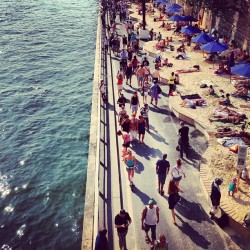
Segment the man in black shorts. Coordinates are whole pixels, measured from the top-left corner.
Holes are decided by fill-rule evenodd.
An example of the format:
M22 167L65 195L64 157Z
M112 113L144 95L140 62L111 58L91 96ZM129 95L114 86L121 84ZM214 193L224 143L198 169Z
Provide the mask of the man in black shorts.
M124 106L124 108L127 101L123 94L120 94L120 96L117 101L117 105L118 103L119 105L120 110L122 106Z
M115 226L117 229L117 231L119 239L119 246L121 250L125 250L126 248L126 236L128 231L128 227L132 222L132 221L128 213L123 209L121 209L119 215L118 213L115 217Z
M183 158L183 154L185 151L186 157L188 153L187 150L188 152L189 142L189 127L184 125L186 124L182 121L180 122L181 128L179 130L179 139L178 141L180 153L180 158Z
M163 157L163 159L157 161L156 166L156 172L158 176L158 190L161 195L165 194L163 188L165 183L166 177L169 172L169 170L170 166L169 161L165 160L167 159L167 154L164 154Z

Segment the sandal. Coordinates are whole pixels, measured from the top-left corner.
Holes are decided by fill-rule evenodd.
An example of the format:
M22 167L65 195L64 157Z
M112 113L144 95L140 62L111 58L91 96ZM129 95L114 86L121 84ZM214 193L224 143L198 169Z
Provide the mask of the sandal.
M150 240L148 236L145 236L145 241L148 245L150 242Z

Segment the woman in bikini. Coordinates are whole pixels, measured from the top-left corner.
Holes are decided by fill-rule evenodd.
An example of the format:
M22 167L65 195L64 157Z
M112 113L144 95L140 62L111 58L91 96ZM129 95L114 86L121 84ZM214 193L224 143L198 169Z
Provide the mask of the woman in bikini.
M130 185L134 185L133 182L134 173L134 169L136 166L136 158L133 156L131 151L129 150L128 150L126 155L124 161L125 162L128 175L128 180L130 183Z

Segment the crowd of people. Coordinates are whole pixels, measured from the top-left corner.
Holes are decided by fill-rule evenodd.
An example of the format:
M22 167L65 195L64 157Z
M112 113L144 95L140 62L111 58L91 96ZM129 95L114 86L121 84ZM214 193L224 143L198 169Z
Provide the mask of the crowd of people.
M134 176L137 165L136 155L132 151L133 147L136 147L138 143L144 144L146 132L150 133L149 115L150 111L149 102L157 108L159 95L161 95L162 91L159 84L161 82L160 67L166 66L170 67L167 57L163 62L161 57L156 57L154 63L154 69L151 73L149 58L147 54L140 57L139 52L139 38L138 33L135 29L133 22L128 19L128 14L126 2L120 1L116 3L112 2L109 8L110 23L107 26L107 36L104 42L105 50L120 59L120 66L116 76L117 89L118 121L120 128L117 135L122 137L122 149L121 156L127 172L129 186L134 187ZM158 191L160 195L164 195L164 186L169 173L170 177L167 190L169 209L171 210L173 223L176 224L175 207L181 198L179 194L184 192L180 185L181 178L186 176L181 158L189 156L189 127L183 122L181 122L178 134L179 138L177 148L180 153L180 159L176 159L176 163L172 168L167 158L167 154L163 154L162 158L156 162L156 172L158 179ZM145 239L146 243L151 244L150 249L168 249L168 244L165 235L161 233L157 241L156 228L160 218L160 211L154 200L150 199L145 207L142 211L141 222L142 231L145 231ZM126 237L129 226L132 222L130 215L122 208L119 213L115 216L115 226L118 236L120 249L126 249ZM213 207L210 214L213 220L219 206L221 196L219 186L223 183L223 178L216 178L212 184L211 191L211 199ZM176 85L180 83L179 73L197 72L201 69L195 65L194 67L176 72L171 72L168 82L169 84L169 97L176 88ZM152 31L149 38L158 40L157 44L160 50L170 46L173 37L162 40L160 32L158 36ZM124 28L125 32L122 36L118 35L116 21L117 13ZM128 85L134 92L128 101L124 95L124 84ZM100 86L101 96L103 101L107 101L105 83L101 81ZM179 48L176 59L185 59L186 55L184 45ZM235 124L240 117L237 112L231 115L227 115L226 119L232 118ZM234 194L235 190L234 185L235 179L230 184L229 193ZM102 229L99 232L97 241L108 232ZM213 86L210 86L210 94L213 95ZM164 28L169 26L163 22L161 26ZM136 80L138 86L132 86ZM245 174L244 179L250 180ZM152 6L149 12L152 12L153 8ZM213 116L213 119L221 118ZM126 111L130 108L130 112Z

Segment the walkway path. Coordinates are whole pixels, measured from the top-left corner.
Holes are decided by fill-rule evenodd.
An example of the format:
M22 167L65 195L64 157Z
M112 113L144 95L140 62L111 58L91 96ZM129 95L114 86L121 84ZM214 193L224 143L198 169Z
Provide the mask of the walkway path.
M199 166L202 154L206 148L206 142L204 137L196 130L191 128L190 138L192 149L192 153L190 159L184 159L184 167L186 172L187 178L181 181L181 186L185 192L176 207L177 213L177 226L173 225L170 211L168 208L167 195L161 196L157 190L157 176L155 173L155 164L158 159L162 157L162 154L167 153L172 167L178 157L178 153L175 148L177 144L177 133L179 126L179 122L176 118L172 116L168 109L168 97L164 94L168 92L168 87L162 86L163 91L157 108L150 104L150 126L151 134L146 133L145 140L145 145L138 143L133 144L132 150L136 157L138 162L138 169L135 175L134 182L136 186L135 193L131 192L127 179L127 175L125 167L121 161L121 172L122 192L119 192L119 170L117 166L115 134L117 130L115 123L116 117L114 115L118 110L118 106L110 102L109 109L110 153L111 151L112 195L111 199L112 207L112 215L113 219L120 209L120 202L121 194L124 209L131 215L132 221L127 238L127 243L128 249L149 249L149 245L145 244L144 233L141 229L141 213L150 198L154 199L160 209L160 221L157 227L157 235L161 233L165 234L169 243L170 249L240 249L230 240L229 236L220 229L214 222L210 220L208 213L210 205L204 196L199 179ZM115 93L115 99L118 100L116 86L113 93L111 75L108 71L109 76L108 83L109 98ZM118 61L112 55L113 79L116 84L115 76L118 69ZM136 89L132 89L125 84L124 93L126 98L130 99L132 92ZM114 243L114 249L119 249L118 244L118 239L115 228L113 229ZM124 33L122 26L118 25L119 36ZM137 86L134 76L132 83L133 86ZM121 152L121 140L119 146L119 152ZM128 103L125 108L129 111ZM167 176L167 183L171 177Z

